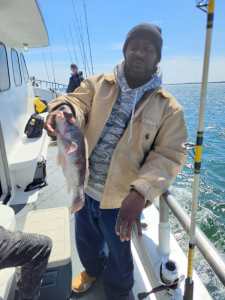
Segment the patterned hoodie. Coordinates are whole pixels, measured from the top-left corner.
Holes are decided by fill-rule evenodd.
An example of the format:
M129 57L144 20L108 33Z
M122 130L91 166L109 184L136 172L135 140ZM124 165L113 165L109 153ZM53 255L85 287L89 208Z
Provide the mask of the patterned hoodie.
M128 85L124 73L124 64L116 65L115 72L116 78L120 88L120 93L118 98L114 105L110 116L103 130L98 142L89 159L89 165L90 173L87 187L85 192L91 197L97 201L101 201L101 197L103 193L109 167L113 152L118 142L122 136L127 126L130 126L129 141L132 137L132 121L137 103L139 102L146 91L153 90L161 86L162 81L160 76L157 72L153 76L147 83L137 88L131 89Z

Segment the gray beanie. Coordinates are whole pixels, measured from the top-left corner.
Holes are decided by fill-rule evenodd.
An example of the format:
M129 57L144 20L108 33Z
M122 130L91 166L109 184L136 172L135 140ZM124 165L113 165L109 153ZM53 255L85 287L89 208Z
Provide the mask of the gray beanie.
M158 57L158 61L162 60L161 59L161 55L162 47L163 42L161 32L161 28L153 24L147 23L143 23L134 27L128 32L123 48L124 55L128 45L128 43L133 39L139 37L143 37L149 39L155 47L156 48Z

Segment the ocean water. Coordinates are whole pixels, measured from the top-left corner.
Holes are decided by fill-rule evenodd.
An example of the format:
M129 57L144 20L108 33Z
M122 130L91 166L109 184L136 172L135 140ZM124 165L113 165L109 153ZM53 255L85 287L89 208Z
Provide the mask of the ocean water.
M198 225L219 251L225 259L225 83L211 83L208 87L208 91L205 122L204 147L199 200L199 206L197 220ZM189 141L194 143L196 138L196 133L198 122L198 115L200 92L200 85L192 84L186 85L168 85L166 87L179 101L182 104L188 129ZM172 190L181 205L190 213L191 196L193 177L193 151L189 151L187 163L177 178ZM212 272L199 253L196 253L196 268L211 294L214 299L225 300L225 290ZM171 215L175 235L184 250L187 250L188 240L186 234L183 234L180 227L174 218Z

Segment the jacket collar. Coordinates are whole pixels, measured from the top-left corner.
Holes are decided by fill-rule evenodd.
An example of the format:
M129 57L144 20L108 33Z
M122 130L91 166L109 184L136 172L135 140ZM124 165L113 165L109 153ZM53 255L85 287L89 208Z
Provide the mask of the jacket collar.
M117 81L114 73L111 73L107 74L102 75L104 76L104 80L111 84L113 84L117 83ZM161 87L156 89L156 94L160 94L165 98L169 98L167 97L171 95L165 90Z

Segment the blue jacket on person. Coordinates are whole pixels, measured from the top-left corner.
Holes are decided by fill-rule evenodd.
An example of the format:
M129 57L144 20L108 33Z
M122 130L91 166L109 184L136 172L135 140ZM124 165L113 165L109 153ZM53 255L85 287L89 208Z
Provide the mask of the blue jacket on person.
M68 86L66 92L69 93L73 92L76 88L80 86L81 80L82 82L83 78L82 72L79 72L77 75L73 75L70 77Z

